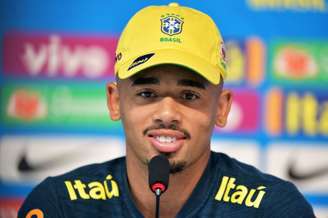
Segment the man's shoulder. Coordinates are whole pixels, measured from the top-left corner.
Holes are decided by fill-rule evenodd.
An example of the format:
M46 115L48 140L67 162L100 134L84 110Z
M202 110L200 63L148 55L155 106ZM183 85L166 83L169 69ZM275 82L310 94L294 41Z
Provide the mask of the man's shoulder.
M84 210L86 215L89 211L93 215L94 210L88 211L88 208L92 208L100 202L106 202L106 200L110 200L114 206L119 204L117 200L120 195L120 186L123 181L123 175L125 168L125 158L119 158L105 162L83 166L58 176L49 177L44 180L34 188L25 201L19 212L19 217L24 217L28 213L35 210L35 208L48 216L55 217L72 217L76 210ZM91 215L87 217L94 217Z
M125 167L125 157L122 157L100 163L95 163L82 166L60 175L51 178L55 181L60 181L73 179L75 180L79 179L88 180L98 179L104 177L108 176L106 175L118 176L118 174L122 172L122 171Z
M101 189L105 190L105 186L109 184L114 184L118 189L119 184L123 183L123 175L125 168L125 157L115 159L111 160L101 163L96 163L82 166L73 170L60 175L49 177L37 186L40 187L47 188L51 187L55 191L58 198L65 199L68 197L72 200L78 199L80 198L85 199L94 198L90 190L97 189ZM106 196L102 196L102 198L106 198Z
M274 217L296 217L290 213L295 213L299 208L303 208L302 210L306 215L301 217L313 217L313 212L311 207L296 187L295 185L290 182L269 174L262 172L253 166L241 162L222 153L213 153L212 156L214 160L219 185L216 190L215 199L216 200L233 208L240 205L250 209L261 209L255 213L264 216L270 214Z
M246 163L244 163L236 159L231 157L226 154L222 153L213 152L213 157L217 166L218 170L218 172L224 176L238 179L240 181L246 183L255 184L270 185L270 186L282 183L290 183L286 181L273 175L262 172L261 170L253 166Z
M300 195L299 191L294 184L288 181L273 175L266 173L255 167L251 165L242 162L223 153L214 153L215 158L217 159L216 163L220 173L221 181L224 180L231 183L233 182L236 187L244 186L249 188L247 189L254 189L258 191L262 190L266 192L276 192L283 191L288 193L291 195Z

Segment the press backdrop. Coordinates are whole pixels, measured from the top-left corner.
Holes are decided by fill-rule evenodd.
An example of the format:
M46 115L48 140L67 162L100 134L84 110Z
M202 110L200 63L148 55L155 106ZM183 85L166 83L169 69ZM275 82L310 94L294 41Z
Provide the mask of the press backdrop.
M170 1L131 0L71 1L48 0L22 1L1 0L0 5L0 47L1 51L0 74L0 217L16 217L16 211L25 197L35 185L47 176L60 174L83 164L104 161L124 154L124 138L120 122L111 122L106 107L105 83L113 79L113 68L114 52L118 37L129 18L142 7L152 4L166 4ZM234 100L227 128L214 131L212 150L225 152L257 167L264 171L294 182L314 207L319 218L328 217L328 24L327 0L237 0L233 1L213 0L180 0L180 4L196 8L209 14L218 25L226 42L228 69L227 87L234 90Z

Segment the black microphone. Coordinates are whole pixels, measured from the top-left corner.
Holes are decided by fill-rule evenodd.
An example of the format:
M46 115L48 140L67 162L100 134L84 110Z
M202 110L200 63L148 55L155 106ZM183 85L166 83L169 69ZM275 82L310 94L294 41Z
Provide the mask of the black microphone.
M166 191L168 187L170 169L170 165L168 160L166 156L162 155L157 155L151 159L148 165L149 175L149 186L152 192L155 193L156 197L156 213L155 217L158 218L159 216L159 201L160 195Z

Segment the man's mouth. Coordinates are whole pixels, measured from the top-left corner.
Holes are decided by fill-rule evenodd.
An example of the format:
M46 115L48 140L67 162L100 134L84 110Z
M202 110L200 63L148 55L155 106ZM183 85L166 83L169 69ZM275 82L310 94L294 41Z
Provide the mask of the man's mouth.
M187 138L187 137L183 132L175 130L163 129L156 129L154 130L150 130L147 134L148 139L151 144L158 152L165 153L170 153L178 151L180 149Z
M177 140L176 137L164 136L156 136L155 139L161 143L171 143L176 141Z

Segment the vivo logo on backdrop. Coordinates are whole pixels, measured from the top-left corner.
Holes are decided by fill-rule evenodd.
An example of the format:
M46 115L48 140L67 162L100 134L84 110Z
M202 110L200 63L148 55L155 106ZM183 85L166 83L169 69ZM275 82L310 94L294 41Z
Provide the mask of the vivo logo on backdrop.
M10 33L5 35L3 43L4 70L5 74L16 76L44 77L85 78L93 79L107 77L113 75L114 53L117 42L117 38L111 37L81 36L73 36L54 34L51 35L41 34Z

